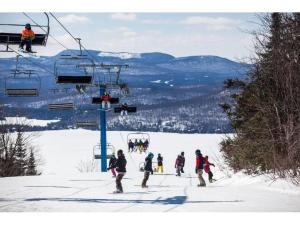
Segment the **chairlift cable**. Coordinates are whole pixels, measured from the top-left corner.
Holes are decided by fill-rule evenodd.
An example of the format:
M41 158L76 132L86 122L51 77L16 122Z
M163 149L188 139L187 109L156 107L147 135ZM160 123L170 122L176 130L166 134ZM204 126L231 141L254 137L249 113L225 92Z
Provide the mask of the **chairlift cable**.
M50 14L57 22L69 35L73 38L76 43L79 43L78 38L74 37L70 31L62 24L54 14L50 12ZM97 62L97 58L96 60L95 57L89 53L87 49L81 44L83 43L80 43L80 45L87 53L90 57L94 59L95 62Z
M38 63L35 62L26 57L25 57L17 51L12 48L8 46L9 49L18 55L22 57L26 60L39 67L46 72L48 72L54 75L55 74L51 71L45 68ZM2 45L4 45L3 43Z

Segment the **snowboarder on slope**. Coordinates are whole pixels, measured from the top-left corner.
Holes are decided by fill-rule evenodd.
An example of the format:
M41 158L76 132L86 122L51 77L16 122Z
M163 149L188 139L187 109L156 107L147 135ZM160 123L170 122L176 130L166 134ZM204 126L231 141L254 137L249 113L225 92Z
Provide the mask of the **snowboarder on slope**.
M117 151L117 157L118 157L116 162L115 165L116 170L118 174L117 173L116 182L116 189L115 193L123 193L123 189L122 186L121 181L124 176L126 172L126 166L127 162L123 153L123 149L122 151L121 149Z
M178 155L178 156L175 162L176 174L176 176L181 176L181 171L183 166L184 160L182 156L183 155Z
M216 167L215 166L214 164L209 162L208 160L208 156L205 156L204 161L204 170L207 174L208 173L209 182L212 183L212 182L217 180L213 179L213 174L210 169L210 166Z
M22 31L21 36L21 42L19 46L20 50L24 51L23 50L25 44L26 46L26 51L30 53L32 52L31 45L32 47L32 40L36 39L35 38L35 33L32 31L31 26L28 22L25 26L25 29Z
M157 168L157 172L163 173L163 158L159 152L157 159L157 163L158 167Z
M198 178L200 182L201 183L197 186L206 186L205 180L204 180L202 176L203 174L204 163L204 159L202 155L200 150L198 148L195 152L196 156L196 166L195 171L197 175L198 173Z
M185 165L185 159L184 152L181 152L182 159L183 161L181 169L181 173L184 173L184 170L183 169Z
M110 159L109 162L109 166L108 170L111 170L113 177L116 177L115 167L117 167L115 165L117 161L117 160L114 154L113 154Z
M150 152L146 158L145 159L144 174L144 178L142 182L142 188L146 188L148 187L146 183L147 183L148 179L149 179L150 173L153 174L152 161L152 160L154 156L154 154Z

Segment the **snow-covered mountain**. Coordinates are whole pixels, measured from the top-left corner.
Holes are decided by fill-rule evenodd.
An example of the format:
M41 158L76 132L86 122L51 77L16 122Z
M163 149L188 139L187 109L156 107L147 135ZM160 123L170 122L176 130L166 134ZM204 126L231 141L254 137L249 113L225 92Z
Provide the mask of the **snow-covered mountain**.
M121 79L130 86L131 95L120 100L139 107L138 114L130 116L130 123L122 122L112 115L109 115L109 129L136 129L141 122L152 131L193 132L227 132L229 128L227 120L219 108L218 104L225 97L222 87L223 81L228 78L238 77L243 78L250 66L242 63L236 62L217 56L201 56L177 57L167 54L158 52L148 53L106 52L91 50L87 54L98 62L109 63L128 64L130 68L122 70ZM56 119L67 118L68 124L61 125L61 127L71 126L77 113L61 113L47 112L47 104L53 101L76 101L80 109L88 106L90 95L97 95L98 90L90 90L89 96L80 96L72 85L56 85L54 77L50 72L54 71L54 63L63 55L80 52L76 50L66 50L52 57L31 58L32 63L20 58L19 68L36 69L42 82L39 98L8 98L0 93L0 100L12 106L7 112L14 117L15 107L24 107L25 116L42 119ZM4 90L5 78L15 66L15 59L0 59L1 89ZM50 93L48 89L70 87L71 92L54 95ZM164 121L171 121L165 126Z

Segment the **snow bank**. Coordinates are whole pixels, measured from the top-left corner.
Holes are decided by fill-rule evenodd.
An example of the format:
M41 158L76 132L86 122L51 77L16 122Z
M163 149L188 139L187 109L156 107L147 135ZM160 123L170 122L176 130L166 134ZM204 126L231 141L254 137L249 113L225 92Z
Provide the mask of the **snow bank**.
M122 59L139 58L141 58L141 55L139 53L135 53L121 52L100 52L98 55L98 56L103 57L116 57Z
M31 126L37 126L46 127L48 124L53 123L59 122L61 120L45 120L29 119L25 117L5 117L5 121L3 121L3 123L11 125L20 125L24 124L27 125L27 124Z

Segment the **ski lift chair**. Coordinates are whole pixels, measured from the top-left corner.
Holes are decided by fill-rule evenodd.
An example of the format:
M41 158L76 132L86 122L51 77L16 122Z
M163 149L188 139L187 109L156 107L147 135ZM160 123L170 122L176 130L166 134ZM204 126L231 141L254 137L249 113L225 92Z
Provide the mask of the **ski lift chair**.
M129 106L128 107L127 112L130 113L136 113L137 111L137 107ZM115 107L114 109L114 113L121 113L122 109L122 107Z
M21 32L17 33L7 32L0 32L0 44L2 44L6 45L6 49L4 50L0 50L0 52L14 52L11 50L9 50L9 45L19 45L21 42ZM48 37L49 35L50 28L49 23L49 17L47 13L44 13L47 19L47 25L31 25L31 27L38 27L42 29L45 33L39 34L35 34L35 39L32 40L32 45L41 46L46 46ZM25 23L23 24L0 24L0 27L6 26L7 27L24 27Z
M110 159L112 156L113 155L115 154L115 147L112 145L108 143L107 142L107 147L106 145L107 151L107 159ZM98 144L94 146L93 149L93 153L94 159L101 159L100 149L100 145Z
M74 108L74 103L68 102L64 103L54 103L48 104L48 109L51 110L73 110Z
M5 80L5 94L9 97L35 97L39 96L39 94L41 87L41 80L39 76L32 70L19 70L15 69L17 70L13 70L12 74L6 77Z
M134 133L129 133L127 136L127 144L129 144L129 140L133 141L134 143L134 140L142 140L144 143L147 139L148 140L148 144L147 149L149 148L150 142L150 135L149 133L141 132L132 132Z
M101 104L102 102L102 101L101 97L92 97L92 104ZM119 98L111 98L110 101L111 104L118 104L119 102Z
M63 57L57 60L54 65L54 72L56 79L56 83L59 84L69 84L84 85L88 85L92 83L94 75L94 68L90 68L90 65L94 63L93 62L92 60L86 57L78 56L73 56L69 57Z
M88 128L86 129L92 128L96 128L98 125L97 121L77 121L76 124L77 128Z

